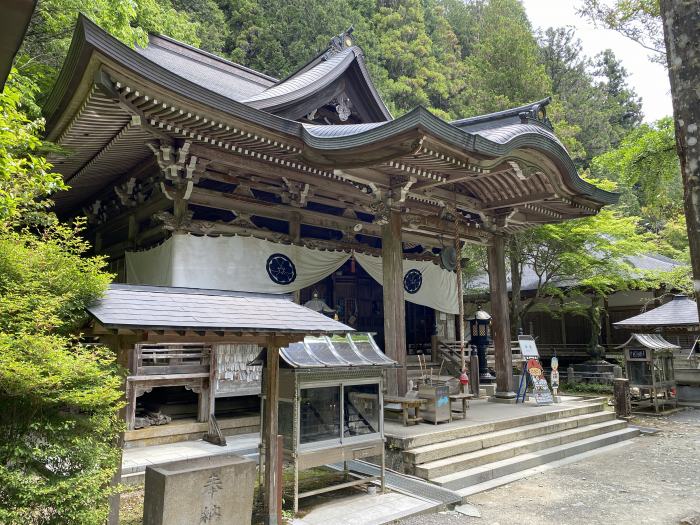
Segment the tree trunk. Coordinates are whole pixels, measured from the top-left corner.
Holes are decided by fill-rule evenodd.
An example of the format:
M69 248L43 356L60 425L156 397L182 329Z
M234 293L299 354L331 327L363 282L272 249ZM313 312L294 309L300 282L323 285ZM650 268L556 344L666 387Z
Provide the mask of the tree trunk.
M518 332L522 325L522 312L521 291L522 275L521 273L522 267L517 249L517 243L513 235L510 240L508 252L510 262L511 284L511 306L510 310L511 322L511 339L517 338Z
M660 0L660 10L663 24L672 97L675 124L676 144L684 186L684 203L696 299L700 294L700 143L700 94L697 89L700 84L700 43L698 37L700 30L700 9L697 0ZM700 300L698 306L700 315Z

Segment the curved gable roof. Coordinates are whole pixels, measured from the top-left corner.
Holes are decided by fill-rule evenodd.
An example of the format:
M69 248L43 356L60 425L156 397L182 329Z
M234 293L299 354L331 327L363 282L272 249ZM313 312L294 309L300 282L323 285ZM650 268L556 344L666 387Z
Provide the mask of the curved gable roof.
M389 121L392 117L370 79L365 63L362 51L358 46L351 46L329 56L325 60L321 56L313 60L314 64L303 68L291 76L264 91L250 97L242 102L251 106L271 112L290 119L297 119L319 107L320 103L326 103L343 92L349 96L355 110L365 122Z

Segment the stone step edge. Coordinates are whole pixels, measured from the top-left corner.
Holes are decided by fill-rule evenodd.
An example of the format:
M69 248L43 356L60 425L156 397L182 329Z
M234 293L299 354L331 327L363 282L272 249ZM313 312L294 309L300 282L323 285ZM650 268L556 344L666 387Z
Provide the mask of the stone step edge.
M535 423L482 434L426 445L403 451L405 461L412 464L419 465L427 462L417 462L412 460L418 455L434 451L444 451L473 442L477 442L503 436L516 435L520 432L540 429L555 428L558 424L577 423L576 425L566 428L545 433L540 435L549 434L574 428L579 428L600 422L598 419L605 418L602 420L607 421L615 419L614 412L598 411L574 416ZM468 452L485 449L516 441L516 439L505 441L497 445L483 446ZM429 461L434 461L462 454L447 454L441 458L436 458Z
M487 461L489 456L512 450L516 451L506 459L510 459L529 454L578 442L599 435L626 428L627 423L618 419L605 422L567 430L533 438L528 438L497 446L447 458L451 461L445 463L446 460L439 460L443 464L431 466L427 463L417 467L424 470L443 468L468 460L478 458L487 460L483 464L465 467L465 469L477 468L491 465L504 460ZM545 445L533 452L516 452L519 448L534 444L540 444ZM456 476L459 472L432 477L428 471L426 477L432 481L450 476ZM596 432L595 435L576 439L577 434L585 434L592 431ZM560 442L562 438L574 438L564 443ZM547 441L558 442L558 444L548 445Z
M432 480L432 482L461 494L463 489L479 483L470 483L465 487L456 488L447 486L482 473L497 471L506 467L515 466L522 464L524 468L514 471L519 472L539 465L527 465L535 461L544 461L561 453L565 458L599 447L591 446L603 441L604 446L638 436L640 432L636 429L625 428L620 430L601 434L562 445L548 448L475 467L453 474ZM503 476L496 474L483 482L486 482ZM443 480L449 476L450 480ZM611 440L613 443L605 443Z
M467 497L496 488L524 478L538 474L592 457L599 454L615 450L632 444L631 438L618 442L568 456L562 459L553 461L546 464L533 467L507 475L499 477L461 489L455 491L463 497L462 503L467 503Z
M571 407L561 412L575 412L562 416L549 418L559 412L546 412L497 421L492 423L483 423L476 425L464 427L455 427L435 432L427 432L423 434L413 436L395 437L388 434L386 436L388 442L402 450L408 450L422 446L429 445L491 432L542 422L592 413L605 410L601 402L586 403L576 407ZM467 432L467 435L455 436L461 432Z

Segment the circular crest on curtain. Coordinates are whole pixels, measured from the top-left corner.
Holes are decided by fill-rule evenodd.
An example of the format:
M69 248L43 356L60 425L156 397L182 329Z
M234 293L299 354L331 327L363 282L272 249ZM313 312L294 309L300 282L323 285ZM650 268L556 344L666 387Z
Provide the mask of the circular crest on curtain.
M420 271L416 269L411 269L405 274L403 282L405 291L410 294L414 294L419 291L422 285L422 275Z
M297 276L295 265L289 257L280 253L274 253L267 259L266 268L269 277L275 284L286 285L293 283Z

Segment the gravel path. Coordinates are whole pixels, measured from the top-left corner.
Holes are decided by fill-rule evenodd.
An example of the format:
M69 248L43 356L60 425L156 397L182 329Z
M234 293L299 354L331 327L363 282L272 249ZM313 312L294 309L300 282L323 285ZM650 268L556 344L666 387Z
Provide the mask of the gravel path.
M578 462L547 471L471 497L468 502L479 510L481 518L468 517L452 512L418 516L401 521L400 525L459 525L470 524L493 525L516 525L669 524L700 525L700 410L689 409L669 416L637 418L633 423L646 427L659 428L659 433L637 437L630 445L602 453Z

